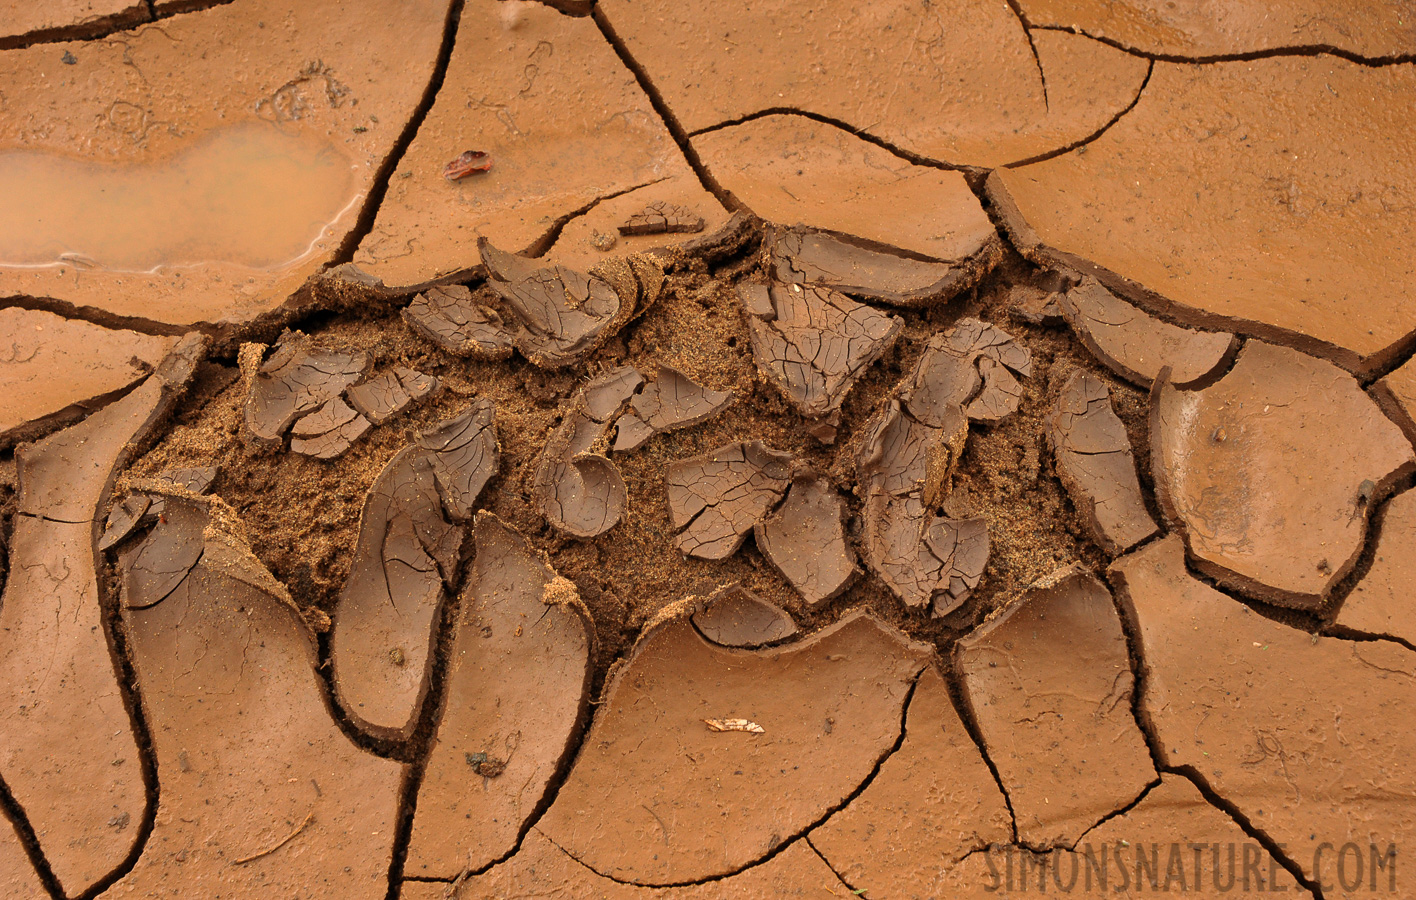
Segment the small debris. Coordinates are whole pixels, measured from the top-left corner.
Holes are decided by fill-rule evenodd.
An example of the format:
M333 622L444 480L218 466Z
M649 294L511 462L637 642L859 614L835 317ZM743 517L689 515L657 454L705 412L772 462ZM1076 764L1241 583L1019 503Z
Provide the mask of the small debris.
M445 166L442 173L444 178L450 181L455 182L470 175L484 173L492 167L492 160L488 154L482 151L468 150L459 155Z
M647 205L642 211L631 216L625 224L617 227L621 235L639 235L685 233L699 233L705 228L705 220L694 212L684 207L662 201L657 201Z
M731 718L727 719L704 719L705 723L712 732L743 732L755 734L765 733L763 728L755 722L739 718Z

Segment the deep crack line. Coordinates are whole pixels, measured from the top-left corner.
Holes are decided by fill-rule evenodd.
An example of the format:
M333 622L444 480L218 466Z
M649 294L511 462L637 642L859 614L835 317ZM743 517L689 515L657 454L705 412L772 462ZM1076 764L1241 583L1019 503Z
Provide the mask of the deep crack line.
M1416 62L1416 53L1367 56L1330 45L1321 44L1299 45L1231 53L1192 55L1159 53L1142 50L1110 37L1099 36L1077 27L1057 25L1033 25L1033 29L1074 34L1105 44L1128 54L1155 62L1203 65L1217 63L1291 57L1334 56L1359 65L1377 68Z
M829 807L821 816L806 825L797 833L783 839L765 854L729 872L688 881L656 884L644 884L614 877L601 872L563 847L544 831L536 829L541 836L569 858L599 877L626 886L648 888L665 888L684 887L726 880L771 861L799 840L807 840L810 833L823 825L837 813L846 808L868 788L879 774L883 765L899 751L905 739L908 713L921 677L927 668L926 664L914 675L901 706L899 732L894 743L883 752L871 770L854 789L839 802Z
M1155 69L1155 60L1149 60L1146 72L1131 101L1091 134L1058 148L1027 158L1002 165L996 168L1015 168L1049 160L1064 155L1099 139L1137 106L1142 98Z
M12 827L25 853L36 872L39 880L47 892L56 900L64 900L65 895L45 856L33 828L26 815L2 778L0 778L0 828L4 827L3 822L7 820Z
M1007 4L1021 26L1029 46L1036 67L1039 75L1045 110L1050 111L1050 106L1046 76L1032 33L1032 27L1020 6L1018 0L1006 0Z

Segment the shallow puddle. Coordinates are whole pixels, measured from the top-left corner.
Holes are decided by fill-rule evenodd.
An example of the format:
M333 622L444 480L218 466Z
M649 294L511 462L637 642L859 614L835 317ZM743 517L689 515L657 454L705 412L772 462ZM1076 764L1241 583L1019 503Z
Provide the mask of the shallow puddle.
M326 228L357 198L351 161L328 143L286 134L270 126L249 123L221 130L176 156L151 164L128 166L107 165L46 152L23 150L0 151L0 256L0 266L42 266L66 263L113 270L146 271L160 266L223 262L270 269L294 262L314 250Z

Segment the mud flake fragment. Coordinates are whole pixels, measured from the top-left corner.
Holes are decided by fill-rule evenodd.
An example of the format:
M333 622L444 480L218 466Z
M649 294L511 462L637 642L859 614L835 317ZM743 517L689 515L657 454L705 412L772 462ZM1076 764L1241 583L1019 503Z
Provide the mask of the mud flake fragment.
M1192 561L1203 573L1239 590L1285 606L1314 609L1354 566L1363 544L1373 495L1416 466L1411 444L1346 371L1297 351L1250 339L1227 374L1203 390L1186 391L1160 381L1153 394L1151 436L1156 492L1163 510L1183 531Z
M672 367L661 364L654 380L645 385L631 401L631 407L643 421L657 432L671 431L696 425L714 416L728 406L733 400L733 392L711 390L696 383Z
M374 426L370 421L351 407L340 396L327 401L318 409L295 422L291 430L291 451L320 459L333 459L342 455Z
M867 614L854 611L837 623L796 642L760 651L723 648L704 641L687 618L670 616L651 625L627 659L611 674L602 703L567 781L537 829L558 846L603 876L642 885L684 884L733 873L772 854L785 836L798 834L852 794L899 736L902 704L929 655L925 646L911 643ZM726 735L713 732L703 720L719 716L759 724L763 734ZM836 722L829 734L822 731L828 716Z
M471 291L463 285L433 286L417 295L402 312L403 320L414 333L452 353L476 359L497 360L510 356L513 350L513 333L495 309L476 302Z
M852 386L872 363L893 346L903 327L903 320L860 304L838 292L822 286L774 283L764 288L759 285L740 286L738 291L748 314L748 328L755 363L760 371L804 417L818 418L837 410Z
M622 225L618 226L619 233L623 235L638 235L684 233L695 233L703 231L705 224L703 217L682 206L662 201L655 201L646 206L639 212L633 215Z
M1076 372L1064 385L1047 419L1047 438L1055 458L1058 475L1091 534L1108 554L1122 553L1159 530L1145 505L1136 471L1134 456L1124 425L1112 409L1107 385L1088 373Z
M426 375L410 368L400 366L376 376L368 381L350 388L347 392L348 400L361 414L375 425L382 425L415 403L428 397L437 391L441 383L436 376Z
M172 501L162 497L164 512L162 518L140 542L120 554L121 582L121 601L126 608L147 608L164 600L185 580L202 555L201 529L208 517L205 508L195 504Z
M623 366L590 380L573 398L563 421L552 433L537 465L533 485L539 509L551 524L560 531L582 538L594 537L607 531L619 521L628 503L628 492L618 468L605 455L611 423L644 380L634 367Z
M976 284L1002 258L1001 244L995 240L985 242L976 253L964 259L949 261L917 258L895 249L865 246L847 238L799 227L770 229L764 241L768 261L775 278L780 282L822 285L863 300L882 302L901 307L917 307L946 302Z
M498 459L490 400L476 400L466 411L419 435L413 443L393 457L377 477L364 503L351 571L335 605L330 642L336 698L354 722L368 732L384 738L401 739L411 734L428 688L428 662L436 637L435 622L446 596L445 585L452 582L463 559L464 530L455 523L467 521L481 489L496 471Z
M455 182L471 175L484 173L492 169L492 159L486 152L474 150L467 150L446 164L442 172L444 178L449 181Z
M845 535L846 504L828 478L814 473L802 473L795 476L782 504L755 526L755 540L760 551L793 585L810 605L818 605L835 598L848 588L859 573L855 556Z
M451 879L466 869L481 869L515 849L522 828L573 751L589 702L592 623L575 590L551 590L558 578L542 554L532 549L518 532L486 511L476 516L475 535L477 554L463 592L449 656L447 697L419 792L405 873ZM468 778L469 764L482 778ZM497 761L503 766L491 781Z
M371 357L363 351L348 353L317 348L303 333L287 331L281 336L269 358L262 363L250 379L245 408L245 424L250 435L260 443L270 446L278 446L297 419L315 411L330 401L338 399L345 389L364 378L373 364ZM333 420L337 408L326 413ZM337 445L338 437L328 443Z
M1416 837L1416 808L1403 799L1416 791L1416 733L1394 724L1416 716L1416 653L1391 641L1353 641L1314 635L1265 618L1188 574L1181 538L1170 535L1118 560L1110 569L1135 627L1136 651L1146 666L1139 711L1152 726L1161 765L1192 770L1256 829L1277 843L1313 882L1337 886L1337 856L1318 848L1323 841L1361 841L1362 848L1400 846Z
M97 549L101 551L107 550L121 542L142 524L147 517L152 504L152 498L142 494L130 494L117 504L110 512L105 525L105 529L98 542Z
M996 326L971 318L964 318L949 331L931 337L908 385L899 392L911 416L928 425L936 426L956 408L961 408L971 420L995 424L1016 410L1022 393L1017 378L1031 375L1031 353Z
M977 847L1012 840L1011 820L1006 801L984 759L954 707L947 684L937 668L931 665L922 672L906 711L904 738L898 750L884 761L874 779L861 794L811 833L811 843L848 883L870 885L870 894L884 897L951 896L935 887L954 865Z
M785 640L798 635L798 628L790 615L783 609L762 599L739 585L730 585L715 592L692 615L693 624L706 639L721 646L753 649Z
M791 455L771 449L760 441L730 443L701 456L671 462L667 469L668 497L671 524L678 533L674 543L684 554L704 559L723 559L733 554L756 524L781 497L789 485Z
M1125 635L1109 591L1097 578L1076 565L1062 569L1029 587L1023 595L955 646L954 662L987 751L1008 794L1021 841L1033 847L1068 847L1108 814L1131 803L1157 776L1131 707L1133 679Z
M1060 295L1059 303L1065 317L1080 340L1094 356L1119 376L1143 388L1149 388L1163 367L1171 367L1171 381L1182 386L1198 380L1232 361L1240 343L1233 334L1197 331L1176 326L1150 315L1112 293L1093 278L1088 277L1075 287Z
M204 546L200 561L165 601L144 609L125 609L123 615L153 746L161 788L159 811L149 845L133 867L103 896L140 898L183 893L194 884L221 884L223 893L296 895L316 886L343 896L360 896L384 878L390 863L403 766L368 753L348 740L329 716L315 667L318 662L313 639L288 594L235 533L235 513L219 501L171 497L169 506L187 504L208 514L206 523L192 516L168 521Z

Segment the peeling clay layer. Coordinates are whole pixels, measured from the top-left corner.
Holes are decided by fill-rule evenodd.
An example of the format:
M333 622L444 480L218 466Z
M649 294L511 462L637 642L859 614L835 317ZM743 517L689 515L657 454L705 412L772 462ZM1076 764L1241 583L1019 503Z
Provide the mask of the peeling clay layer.
M0 895L21 897L664 898L986 897L1072 891L1069 872L1131 886L1222 895L1228 848L1241 894L1411 894L1394 854L1415 837L1409 548L1416 540L1416 364L1413 357L1411 11L1384 0L1317 9L1310 0L1126 0L686 6L655 0L420 0L405 4L64 0L34 9L0 5L0 328Z

